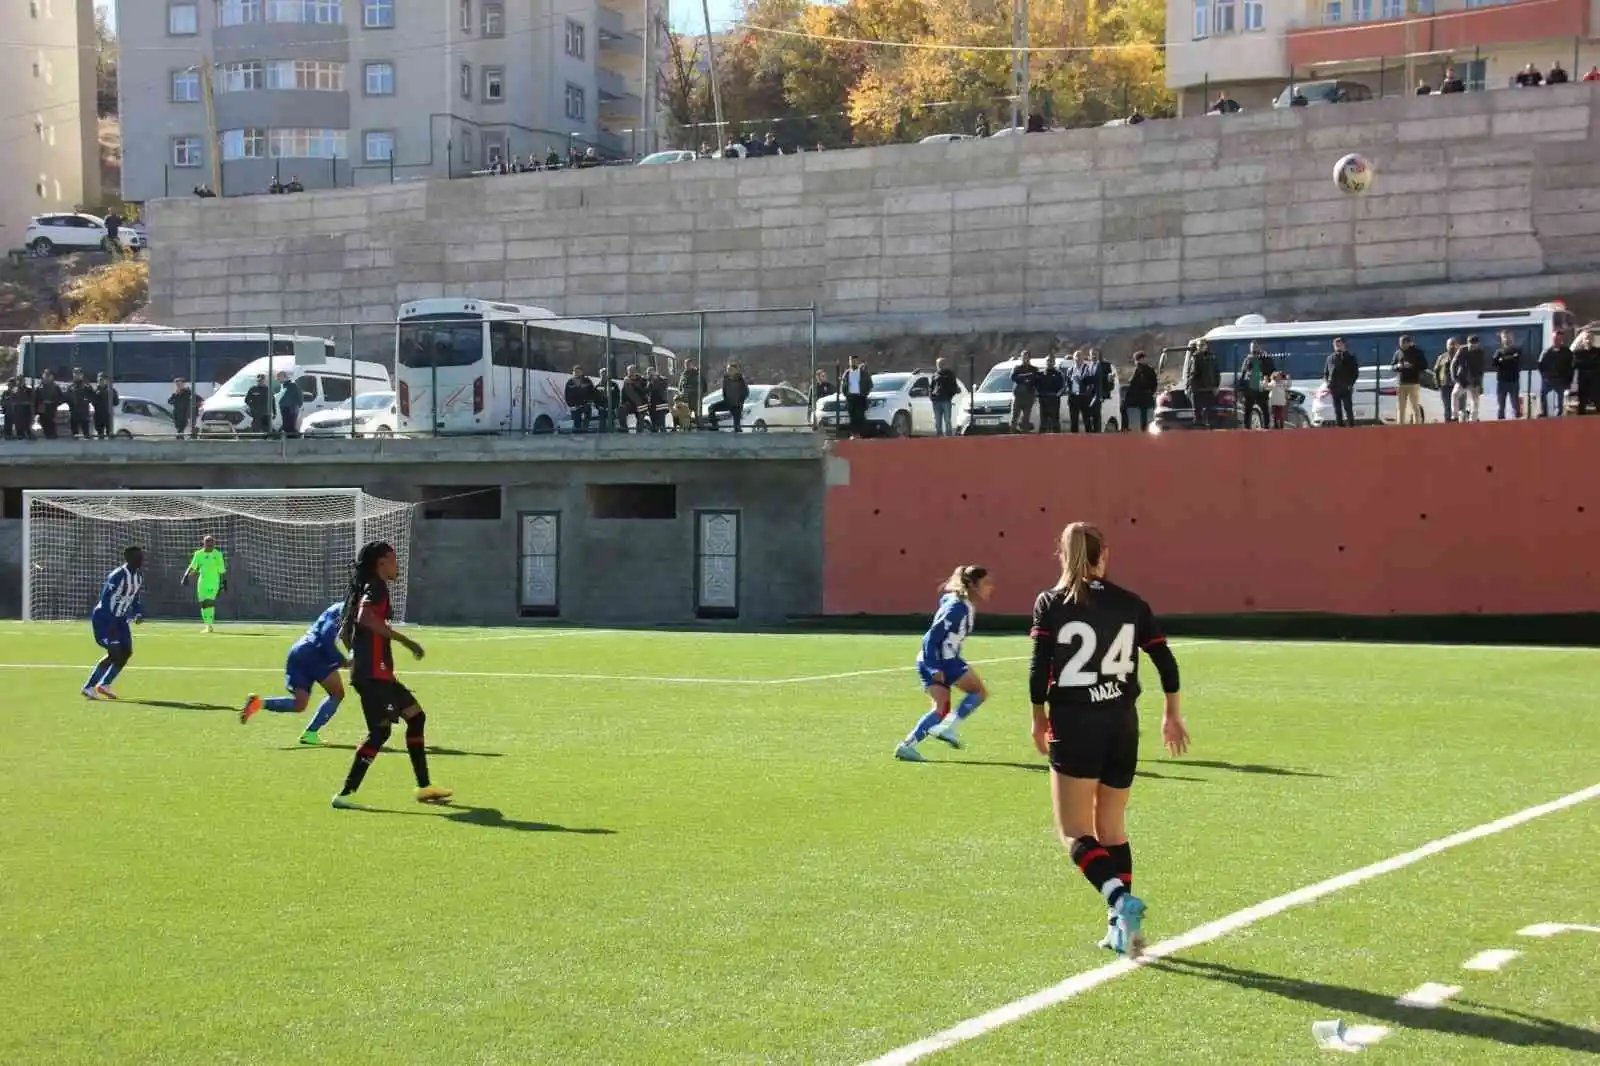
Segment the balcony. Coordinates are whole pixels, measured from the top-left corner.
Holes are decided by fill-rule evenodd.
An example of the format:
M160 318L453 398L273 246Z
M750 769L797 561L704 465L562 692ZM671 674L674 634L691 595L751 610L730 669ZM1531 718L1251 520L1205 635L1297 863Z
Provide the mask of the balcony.
M602 110L637 114L640 103L640 96L628 85L628 80L621 75L604 67L596 67L596 80L600 103Z
M604 52L642 58L644 48L642 35L638 32L627 29L623 13L606 5L598 5L596 22L600 49Z
M1290 31L1286 39L1287 60L1293 69L1386 57L1470 51L1476 47L1535 42L1559 38L1588 37L1590 30L1590 0L1521 0L1514 2L1387 21L1354 24L1346 23Z

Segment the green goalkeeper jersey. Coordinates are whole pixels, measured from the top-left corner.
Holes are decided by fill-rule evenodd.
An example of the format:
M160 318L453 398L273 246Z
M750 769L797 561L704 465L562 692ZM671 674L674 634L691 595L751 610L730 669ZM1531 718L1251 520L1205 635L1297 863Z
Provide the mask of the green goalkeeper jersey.
M201 549L194 552L189 569L198 576L198 585L202 587L218 587L226 573L226 566L223 553L216 549Z

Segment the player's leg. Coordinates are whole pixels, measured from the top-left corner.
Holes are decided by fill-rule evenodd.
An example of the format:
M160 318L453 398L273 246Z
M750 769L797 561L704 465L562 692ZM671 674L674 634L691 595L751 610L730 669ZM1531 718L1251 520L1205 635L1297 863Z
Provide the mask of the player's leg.
M329 722L336 712L345 695L341 677L336 668L319 682L326 695L319 706L311 722L300 738L300 743L308 745L320 744L320 730Z
M895 757L904 761L925 761L916 746L949 714L950 702L950 691L941 672L920 662L917 668L924 690L932 702L930 709L919 719L911 731L895 750Z
M1142 924L1146 908L1141 898L1132 893L1132 856L1126 825L1126 812L1137 767L1139 735L1136 710L1131 707L1106 713L1112 718L1096 801L1095 822L1096 836L1111 858L1128 894L1110 909L1107 939L1101 945L1135 957L1145 948Z
M133 649L131 631L127 622L123 621L113 625L112 641L107 648L108 655L112 660L110 667L106 670L96 687L96 694L102 698L114 700L118 698L110 687L133 656Z
M393 685L394 705L400 709L399 714L406 726L406 744L417 785L416 800L425 803L447 803L453 794L452 790L432 784L429 775L424 730L427 717L410 692L401 684L396 681Z
M367 727L367 736L358 747L342 790L332 799L332 806L339 809L360 809L354 797L371 765L391 735L392 725L388 688L384 683L368 681L356 685Z
M202 580L197 586L197 601L203 623L207 631L211 631L215 617L215 606L217 597L220 593L219 583Z
M264 699L253 693L248 696L239 714L241 724L247 724L254 715L262 710L278 713L303 713L309 702L310 690L315 681L317 674L307 669L309 665L301 649L296 646L291 649L285 661L284 688L290 695Z
M97 699L96 690L114 664L114 659L111 653L111 623L97 611L91 615L91 630L96 645L103 650L103 655L92 670L81 691L86 699Z
M1096 811L1112 724L1104 711L1066 710L1052 713L1050 750L1052 803L1059 837L1080 872L1111 908L1121 914L1126 908L1123 899L1131 898L1126 885L1119 876L1114 859L1096 835Z
M954 712L933 728L930 735L958 749L962 746L956 731L957 726L971 716L987 697L987 690L978 674L962 660L952 660L946 667L947 677L953 686L964 693L964 697L956 707Z

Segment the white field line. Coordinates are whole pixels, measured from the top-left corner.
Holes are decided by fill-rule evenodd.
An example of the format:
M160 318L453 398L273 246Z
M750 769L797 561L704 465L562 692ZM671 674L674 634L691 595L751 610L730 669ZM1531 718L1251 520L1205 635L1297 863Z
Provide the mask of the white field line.
M1345 1039L1351 1044L1363 1047L1370 1047L1385 1038L1391 1031L1389 1027L1365 1024L1349 1026L1345 1031Z
M1395 1000L1396 1005L1400 1006L1424 1009L1432 1009L1438 1007L1461 991L1461 986L1451 986L1428 981Z
M1464 963L1462 968L1469 971L1488 972L1495 972L1500 970L1511 961L1522 953L1518 950L1506 949L1490 949L1478 953Z
M1147 962L1163 958L1210 942L1287 911L1414 864L1445 851L1510 830L1531 821L1600 797L1600 783L1585 789L1433 841L1412 850L1248 907L1151 946L1140 961L1123 959L1076 975L1062 982L962 1022L956 1026L871 1060L865 1066L903 1066L975 1039L1041 1011L1051 1008L1140 968Z
M1563 932L1576 931L1600 934L1600 926L1559 923L1541 923L1522 928L1517 935L1541 938L1548 938Z

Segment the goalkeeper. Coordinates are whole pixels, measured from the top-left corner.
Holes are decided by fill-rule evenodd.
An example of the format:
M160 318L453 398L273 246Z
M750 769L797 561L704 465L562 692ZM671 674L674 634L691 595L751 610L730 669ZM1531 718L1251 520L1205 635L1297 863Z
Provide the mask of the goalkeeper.
M205 631L213 632L216 601L219 595L227 586L227 569L223 553L215 547L215 539L208 535L202 538L202 547L195 552L182 583L187 584L190 577L196 578L197 599Z

